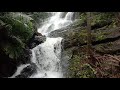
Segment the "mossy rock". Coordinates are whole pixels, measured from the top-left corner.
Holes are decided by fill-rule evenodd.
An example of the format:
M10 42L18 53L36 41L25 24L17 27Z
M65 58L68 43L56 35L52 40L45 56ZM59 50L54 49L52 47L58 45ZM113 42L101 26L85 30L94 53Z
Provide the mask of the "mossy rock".
M4 52L8 55L9 55L9 57L16 60L17 59L18 59L21 54L24 53L23 50L23 48L24 50L28 41L32 36L35 31L35 27L33 21L33 19L32 18L28 16L17 12L16 13L10 12L12 13L9 13L3 16L0 16L1 22L0 20L0 24L4 27L5 27L5 29L0 31L4 31L4 32L0 32L0 35L2 35L1 38L5 37L3 38L6 38L0 42L0 48L2 48ZM5 36L4 33L5 32Z

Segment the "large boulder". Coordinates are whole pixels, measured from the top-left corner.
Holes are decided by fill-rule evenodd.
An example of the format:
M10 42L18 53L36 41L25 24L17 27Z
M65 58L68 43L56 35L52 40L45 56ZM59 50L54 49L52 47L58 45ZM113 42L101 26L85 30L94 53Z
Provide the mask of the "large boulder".
M14 78L28 78L32 75L36 73L37 71L36 72L37 66L33 63L30 64L30 65L26 67L21 71L20 75L18 75Z
M28 47L31 49L42 43L46 41L46 36L45 36L40 33L34 33L31 39L29 40Z

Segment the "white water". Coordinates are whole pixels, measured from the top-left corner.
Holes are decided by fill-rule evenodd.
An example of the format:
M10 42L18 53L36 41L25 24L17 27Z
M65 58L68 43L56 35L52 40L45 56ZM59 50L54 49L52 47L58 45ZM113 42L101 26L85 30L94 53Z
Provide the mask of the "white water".
M37 65L39 69L38 68L38 73L30 78L61 78L63 77L62 73L61 64L60 66L61 52L61 43L62 39L61 37L55 38L51 38L47 37L47 39L44 43L39 45L32 50L33 58L32 57L32 62L36 63L36 65ZM50 17L43 25L43 26L38 29L38 32L43 34L47 36L50 32L66 26L72 23L72 20L73 12L68 12L63 19L61 16L65 13L63 12L53 12L53 16Z
M74 13L72 12L68 12L64 18L61 18L61 16L65 13L63 12L53 12L53 16L48 19L44 24L43 26L38 29L38 32L44 34L42 35L46 35L50 33L50 32L55 30L66 26L72 23L72 17Z
M32 49L32 55L31 62L35 63L36 64L38 68L37 69L37 73L30 77L31 78L60 78L64 77L62 73L62 69L60 64L61 56L61 43L62 39L61 37L55 38L53 38L47 37L46 41L43 43ZM46 20L47 21L43 23L42 27L39 28L38 31L40 33L47 36L50 32L61 28L66 26L72 23L73 12L69 12L65 15L66 16L62 18L62 14L63 16L64 12L52 12L52 16ZM22 69L20 68L21 69L17 71L19 71Z
M31 64L26 64L24 65L25 64L21 65L18 67L16 73L15 71L15 75L14 73L10 78L14 78L15 76L19 75L24 68L30 65Z
M49 78L54 77L52 78L56 77L54 78L58 77L62 77L62 75L57 73L57 72L61 72L60 62L61 46L61 42L62 38L58 37L60 38L47 38L46 42L42 44L39 45L33 49L32 50L33 55L34 53L32 60L31 58L32 62L34 62L38 67L38 73L34 76L31 77L33 78Z

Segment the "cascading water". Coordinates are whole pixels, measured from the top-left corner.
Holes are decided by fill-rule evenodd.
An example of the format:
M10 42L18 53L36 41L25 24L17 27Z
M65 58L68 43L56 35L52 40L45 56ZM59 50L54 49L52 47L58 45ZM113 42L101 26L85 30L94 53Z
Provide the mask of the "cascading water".
M65 12L56 12L54 13L53 11L53 16L48 19L43 25L42 27L38 29L38 32L44 34L42 35L47 35L48 34L52 31L53 31L66 26L72 23L72 18L74 13L72 12L68 12L63 19L62 16L64 13Z
M31 77L33 78L59 78L63 77L61 69L60 61L61 57L61 43L62 39L61 37L55 38L51 38L47 37L46 43L45 41L44 43L39 45L32 50L33 55L32 62L36 63L39 69L38 68L38 73L35 75ZM65 13L63 12L56 12L54 13L53 11L53 16L48 19L49 20L45 22L43 26L38 29L38 32L43 34L47 36L50 32L66 26L72 23L72 20L73 12L68 12L63 19L62 16Z
M32 54L34 54L32 59L30 60L38 66L37 74L36 74L30 78L53 78L62 77L61 73L59 72L61 72L60 61L61 46L61 42L62 38L58 37L60 38L47 38L46 42L42 44L39 45L33 49L32 50Z
M52 12L52 16L43 23L42 28L41 26L38 30L39 34L40 32L43 36L44 34L47 38L45 42L37 46L30 51L32 51L32 55L31 62L35 63L36 64L38 68L37 69L37 73L31 76L30 78L60 78L65 77L62 74L62 69L60 64L61 56L61 43L62 39L61 37L53 38L48 37L48 34L52 31L56 30L71 24L72 22L72 18L74 13L72 12L67 12L66 15L65 12ZM64 15L65 13L64 17L63 18L63 13Z

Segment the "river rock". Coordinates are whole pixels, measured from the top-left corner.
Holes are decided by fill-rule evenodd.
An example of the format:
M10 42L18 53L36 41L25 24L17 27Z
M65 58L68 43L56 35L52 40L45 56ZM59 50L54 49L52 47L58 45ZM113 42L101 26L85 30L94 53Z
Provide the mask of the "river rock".
M46 40L46 36L45 36L40 33L34 33L32 38L29 40L28 47L31 49L42 43L44 43Z
M33 63L31 63L31 64L22 70L20 75L19 75L14 78L27 78L31 76L32 75L37 72L36 69L37 68L35 64Z

